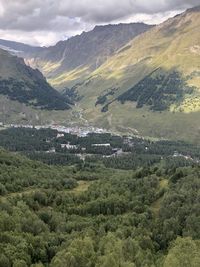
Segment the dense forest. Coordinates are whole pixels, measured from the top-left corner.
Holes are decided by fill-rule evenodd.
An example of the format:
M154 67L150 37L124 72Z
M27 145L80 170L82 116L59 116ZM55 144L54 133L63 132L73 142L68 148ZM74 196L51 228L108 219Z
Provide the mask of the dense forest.
M88 162L71 166L50 166L38 161L33 161L21 155L0 149L0 267L7 267L40 267L44 266L57 267L87 267L162 267L196 267L200 266L200 230L199 226L200 212L199 196L200 192L200 167L197 165L182 167L159 164L148 167L141 167L135 170L123 170L106 168L100 163Z
M122 103L126 101L133 101L137 102L137 108L141 108L145 105L150 106L151 109L155 111L161 111L169 109L170 105L178 102L183 99L185 94L190 94L193 92L193 88L188 86L185 81L181 76L179 72L175 70L174 71L166 72L159 68L155 71L146 77L133 87L118 97L118 101Z
M61 110L70 109L70 104L71 104L70 100L66 97L65 97L60 94L55 90L43 79L39 79L33 83L26 81L19 81L12 78L8 78L10 79L0 79L0 94L6 95L7 96L12 100L16 100L22 103L43 109L52 110Z

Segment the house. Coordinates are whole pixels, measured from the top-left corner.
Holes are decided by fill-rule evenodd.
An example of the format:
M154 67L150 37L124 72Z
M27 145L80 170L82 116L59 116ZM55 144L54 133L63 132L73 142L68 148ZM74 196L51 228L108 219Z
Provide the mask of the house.
M62 133L58 133L57 135L57 139L58 138L64 137L64 134Z
M77 149L77 146L75 145L70 145L69 143L67 144L61 144L61 148L64 149L64 148L67 149Z
M55 153L56 152L55 148L51 148L50 150L46 151L46 153Z
M110 144L108 143L104 143L106 144L92 144L92 146L99 147L110 147Z

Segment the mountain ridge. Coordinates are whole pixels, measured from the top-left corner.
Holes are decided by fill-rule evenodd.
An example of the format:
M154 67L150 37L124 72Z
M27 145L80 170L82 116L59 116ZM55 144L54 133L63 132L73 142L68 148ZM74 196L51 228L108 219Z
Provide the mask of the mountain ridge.
M138 35L153 27L153 25L147 25L143 23L136 23L124 24L120 24L112 25L97 26L92 30L70 38L64 41L59 41L56 45L47 48L38 53L25 56L27 64L30 64L30 66L39 68L48 79L50 83L58 88L74 86L78 82L83 81L85 76L103 64L110 56L133 38Z
M25 53L31 53L40 51L45 48L42 47L29 45L24 43L9 40L1 39L0 40L0 48L7 51L12 53L16 55L22 56L22 58Z

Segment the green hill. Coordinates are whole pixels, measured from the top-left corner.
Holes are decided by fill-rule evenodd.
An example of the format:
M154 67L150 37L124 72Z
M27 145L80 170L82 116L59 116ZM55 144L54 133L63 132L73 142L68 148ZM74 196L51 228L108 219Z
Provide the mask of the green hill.
M12 55L5 51L0 49L0 60L2 63L0 66L0 97L7 96L11 100L17 101L23 104L37 108L51 110L64 110L70 108L68 100L62 96L54 89L49 85L44 77L37 69L35 70L26 65L22 59Z

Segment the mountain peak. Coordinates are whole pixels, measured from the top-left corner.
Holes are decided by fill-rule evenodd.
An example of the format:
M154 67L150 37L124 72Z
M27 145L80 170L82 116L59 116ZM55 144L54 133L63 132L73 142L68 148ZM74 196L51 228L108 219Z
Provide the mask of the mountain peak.
M200 5L198 6L196 6L192 8L186 10L186 12L189 12L187 13L192 12L200 12Z
M110 29L124 27L132 27L136 26L134 27L145 26L150 26L142 22L137 22L135 23L124 23L114 24L100 25L96 25L93 30L94 31L100 31L106 29Z

